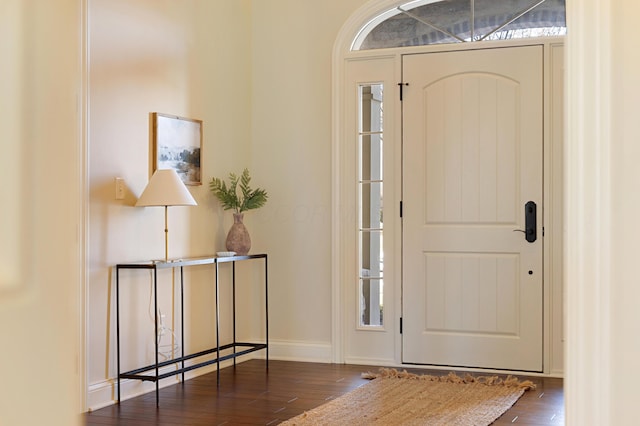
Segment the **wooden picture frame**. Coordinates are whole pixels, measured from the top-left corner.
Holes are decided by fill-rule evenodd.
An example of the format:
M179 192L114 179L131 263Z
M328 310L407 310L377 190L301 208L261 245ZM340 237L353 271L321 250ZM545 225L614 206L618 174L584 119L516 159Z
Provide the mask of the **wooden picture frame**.
M152 125L153 163L153 171L160 169L174 169L186 185L202 185L201 174L202 130L202 120L188 118L155 112L151 113Z

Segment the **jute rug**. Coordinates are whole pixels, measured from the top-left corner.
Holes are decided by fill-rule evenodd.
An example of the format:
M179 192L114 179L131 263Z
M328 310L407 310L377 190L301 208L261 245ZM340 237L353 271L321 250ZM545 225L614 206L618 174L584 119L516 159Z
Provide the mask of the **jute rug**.
M452 373L446 376L417 375L390 369L382 369L379 374L366 373L362 376L374 380L334 400L282 423L287 426L302 425L421 425L472 426L489 425L514 404L526 390L536 388L531 381L522 382L512 377L501 379L497 377L474 377L470 375L460 377Z

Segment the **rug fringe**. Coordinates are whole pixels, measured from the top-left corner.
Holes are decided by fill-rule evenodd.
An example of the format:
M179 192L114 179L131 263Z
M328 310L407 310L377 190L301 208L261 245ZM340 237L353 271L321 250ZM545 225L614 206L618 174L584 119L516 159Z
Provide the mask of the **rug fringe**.
M371 380L378 378L395 378L415 380L422 380L462 384L477 383L489 386L499 386L514 387L526 390L533 390L537 386L530 380L521 381L516 377L509 375L505 378L501 378L497 376L473 376L467 372L462 378L452 371L446 375L438 376L426 374L422 375L410 373L405 370L400 371L390 368L380 368L380 373L365 372L360 374L362 378Z

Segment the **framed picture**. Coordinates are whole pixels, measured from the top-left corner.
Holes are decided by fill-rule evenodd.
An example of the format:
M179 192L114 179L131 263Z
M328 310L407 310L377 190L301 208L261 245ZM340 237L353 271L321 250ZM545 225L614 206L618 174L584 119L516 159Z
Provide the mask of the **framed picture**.
M154 112L152 116L153 167L153 171L160 169L174 169L186 185L201 185L202 120L188 118Z

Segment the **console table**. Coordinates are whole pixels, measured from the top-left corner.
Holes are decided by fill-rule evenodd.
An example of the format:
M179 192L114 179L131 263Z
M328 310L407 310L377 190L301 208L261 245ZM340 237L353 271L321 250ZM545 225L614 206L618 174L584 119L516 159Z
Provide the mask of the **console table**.
M235 367L236 357L264 349L266 356L266 367L268 371L268 267L266 254L249 254L251 255L222 257L210 256L162 261L151 261L135 263L116 264L116 327L117 349L117 399L119 404L121 399L121 379L131 379L155 382L156 390L156 406L159 406L159 380L182 373L182 380L184 384L184 373L188 371L212 364L217 364L217 380L218 386L220 379L220 362L229 359L233 359ZM155 363L127 372L120 372L120 271L126 269L144 269L151 270L153 279L155 331ZM214 264L215 278L215 320L216 342L215 347L192 354L184 355L184 268L192 266ZM252 260L253 259L264 259L265 317L265 343L236 342L236 311L235 266L236 262ZM159 362L158 317L157 270L180 268L181 352L181 356L170 360ZM233 342L221 345L219 333L220 316L219 311L219 266L223 263L231 263L232 267L233 328ZM184 361L194 360L210 354L216 354L215 359L202 360L186 367ZM177 369L161 374L159 369L169 365L177 365ZM231 350L231 353L221 354L223 350Z

